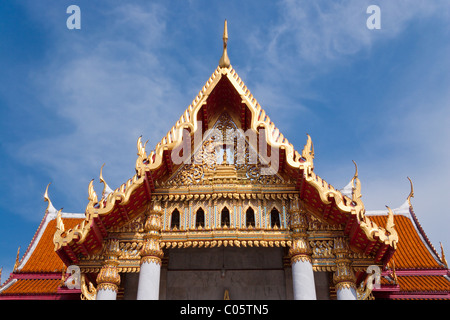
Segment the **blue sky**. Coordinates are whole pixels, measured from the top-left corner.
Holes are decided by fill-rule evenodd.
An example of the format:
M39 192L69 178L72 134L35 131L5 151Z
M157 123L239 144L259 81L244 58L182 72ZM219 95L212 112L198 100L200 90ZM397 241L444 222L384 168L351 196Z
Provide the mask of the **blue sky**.
M22 1L1 1L0 8L0 263L3 267L2 282L6 279L14 264L17 248L24 252L42 219L46 206L43 197L46 185L51 182L49 194L54 206L66 212L85 212L88 184L94 177L97 193L103 189L98 179L100 168L104 162L103 176L113 190L134 175L137 138L141 135L153 148L178 119L216 68L221 55L223 22L228 19L228 51L231 63L273 122L299 151L304 147L307 133L311 135L315 148L315 172L338 189L344 187L354 174L353 160L357 161L366 209L382 209L387 205L393 208L400 206L409 194L408 175L413 180L415 189L414 208L421 223L434 246L439 250L440 241L450 256L448 189L450 174L450 4L447 0L333 1L151 1ZM381 30L370 30L366 27L367 7L374 4L381 8ZM66 8L73 3L81 8L81 30L68 30Z

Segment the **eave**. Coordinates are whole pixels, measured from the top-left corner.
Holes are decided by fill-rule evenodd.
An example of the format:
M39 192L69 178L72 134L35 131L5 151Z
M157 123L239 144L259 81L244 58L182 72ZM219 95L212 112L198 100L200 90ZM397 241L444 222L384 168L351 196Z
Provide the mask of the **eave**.
M353 181L355 186L352 198L345 196L314 173L314 150L311 137L307 135L307 142L300 154L294 148L275 126L232 67L218 67L180 118L167 134L148 155L140 137L137 144L136 174L123 185L109 194L99 202L91 181L89 188L89 202L86 208L86 220L71 230L58 230L55 234L55 249L65 262L75 262L79 254L94 253L102 247L102 239L106 236L105 231L115 227L119 227L144 211L155 189L154 181L174 171L175 167L169 153L183 143L183 129L187 129L192 136L197 130L207 130L207 121L200 127L198 120L206 121L214 116L214 108L218 108L224 103L223 99L234 106L236 115L242 122L242 127L257 131L263 127L265 135L259 138L264 138L268 146L279 148L282 157L280 163L283 171L297 181L298 192L306 207L318 218L328 223L346 225L346 234L351 240L351 246L354 250L375 256L377 263L387 261L395 250L397 239L394 229L388 231L372 222L364 215L365 209L361 199L360 184L356 173ZM223 93L214 92L220 81ZM234 92L228 95L227 90Z

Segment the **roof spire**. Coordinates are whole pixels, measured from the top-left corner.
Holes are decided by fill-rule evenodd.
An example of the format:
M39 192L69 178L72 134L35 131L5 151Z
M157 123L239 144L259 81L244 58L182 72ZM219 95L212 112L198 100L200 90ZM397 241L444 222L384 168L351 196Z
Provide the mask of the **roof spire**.
M223 43L223 53L221 58L219 62L219 67L223 68L227 68L230 66L230 62L229 58L227 54L227 43L228 39L227 24L227 20L225 20L224 24Z
M19 245L17 253L16 258L15 264L13 268L13 272L17 270L16 269L18 268L20 262L19 257L20 259L20 247Z
M445 257L444 250L442 243L440 241L441 253L440 260L444 263L447 268L450 266L448 264Z
M410 193L407 198L407 200L410 206L412 206L411 203L411 198L414 197L414 192L412 180L408 177L407 177L410 183L411 189Z
M58 211L54 208L54 207L48 195L48 189L51 183L49 183L46 188L44 195L44 201L48 202L48 205L46 211L48 213L54 213Z
M113 192L113 190L111 189L103 178L102 171L105 164L104 163L101 167L100 172L100 182L104 184L104 186L102 194L102 200L106 199L109 194Z

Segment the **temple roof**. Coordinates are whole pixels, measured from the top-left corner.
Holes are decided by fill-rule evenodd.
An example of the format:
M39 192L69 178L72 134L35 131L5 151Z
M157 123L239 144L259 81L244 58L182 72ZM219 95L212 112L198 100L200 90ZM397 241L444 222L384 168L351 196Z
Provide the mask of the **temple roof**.
M402 237L402 241L399 241L397 249L392 258L395 262L396 268L407 269L440 269L445 267L443 263L440 259L436 251L424 237L422 228L418 226L412 216L407 216L403 214L395 214L394 210L394 218L396 229ZM378 224L384 224L387 218L387 215L370 215L370 219L374 221Z
M450 299L450 271L443 251L439 254L429 240L415 213L409 197L398 209L393 209L394 215L395 226L399 236L399 240L397 248L381 278L382 288L374 291L375 298L403 299ZM383 210L374 210L366 212L370 219L379 224L383 224L387 219L387 211Z
M410 299L414 297L440 299L450 299L450 271L436 251L423 236L424 232L419 224L412 207L408 205L408 211L405 204L393 210L395 223L399 238L398 246L390 261L387 269L383 270L381 282L383 286L381 291L375 292L376 297L387 297L395 299ZM46 297L59 298L63 296L61 289L61 276L66 267L54 250L53 237L57 224L56 213L47 212L41 222L23 257L19 261L19 265L0 287L0 299L27 297L31 298ZM84 219L84 214L75 214L61 213L61 220L67 228L72 228ZM366 212L370 219L381 225L385 224L388 217L387 209ZM79 294L73 297L78 298Z
M98 197L91 181L88 187L89 200L84 214L70 214L59 212L51 205L46 189L45 198L49 204L43 219L27 250L8 280L0 288L0 298L8 295L47 294L58 294L57 282L61 284L61 275L66 265L78 263L78 256L95 253L101 249L108 230L122 226L140 215L146 210L155 189L155 181L171 175L176 169L176 165L172 160L170 152L183 143L183 130L188 130L192 136L195 132L207 130L209 123L218 117L225 108L233 118L238 119L242 129L264 130L259 138L264 139L268 146L280 148L280 170L294 181L296 192L308 211L329 224L344 226L344 232L351 242L352 250L375 257L375 264L385 264L393 260L399 277L403 277L402 271L414 270L413 275L419 277L440 276L439 280L430 282L430 289L424 282L417 282L417 290L427 291L443 284L444 290L448 269L428 241L413 212L408 198L409 209L404 206L397 209L377 212L366 211L361 198L361 186L356 165L356 172L349 185L339 191L314 173L314 150L311 137L307 134L307 141L301 152L297 151L275 126L232 67L226 54L228 35L225 26L224 37L224 53L219 65L195 98L176 123L148 155L140 137L137 144L136 174L115 190L109 188L100 169L100 181L105 184L102 197ZM411 277L397 281L402 291L415 290Z
M194 100L176 123L148 155L145 142L143 145L139 136L137 146L136 175L116 189L100 199L94 190L92 180L88 187L89 201L86 207L86 219L71 230L58 230L55 236L55 249L66 264L75 263L79 253L94 253L100 249L108 228L122 226L143 212L155 191L155 182L168 177L178 169L172 158L172 151L183 144L183 135L186 130L192 135L205 132L212 123L226 110L239 124L242 130L253 130L269 147L279 149L279 171L290 178L306 208L319 218L330 224L339 225L346 225L345 231L348 236L356 241L355 249L368 254L374 254L377 258L377 262L387 261L395 249L396 241L395 229L389 230L389 220L385 226L378 225L364 216L365 209L361 197L361 187L357 172L351 181L352 187L350 193L342 193L316 174L314 170L314 149L311 137L307 135L306 143L299 153L278 129L251 93L232 66L226 67L218 66ZM64 233L64 239L58 236Z
M35 234L22 257L18 260L14 269L7 280L0 287L0 299L13 299L19 296L26 296L32 299L44 299L59 299L63 298L59 289L61 284L62 274L67 268L58 256L54 250L53 238L57 222L57 212L49 201L49 205L43 218ZM84 218L84 214L60 213L63 223L70 228L81 222Z

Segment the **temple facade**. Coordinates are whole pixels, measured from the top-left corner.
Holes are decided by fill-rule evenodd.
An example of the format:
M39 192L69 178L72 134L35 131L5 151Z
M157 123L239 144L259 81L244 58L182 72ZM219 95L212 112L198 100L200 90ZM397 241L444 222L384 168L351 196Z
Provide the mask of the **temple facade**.
M22 258L18 255L14 270L0 288L0 299L84 299L88 300L229 299L361 300L370 299L450 299L450 274L443 250L439 254L429 241L414 212L411 202L413 186L404 204L398 208L375 211L365 210L357 166L348 186L341 189L332 186L314 172L314 149L311 136L305 135L305 145L298 151L279 131L245 85L231 65L227 53L228 34L225 21L222 56L217 67L193 101L163 139L149 153L140 136L137 141L136 174L115 190L109 188L100 168L100 180L104 185L101 195L97 195L92 182L88 185L89 201L83 214L64 213L55 209L46 190L44 197L48 204L43 220Z

